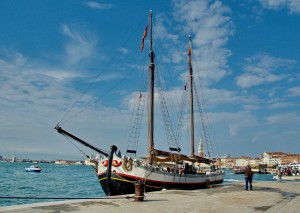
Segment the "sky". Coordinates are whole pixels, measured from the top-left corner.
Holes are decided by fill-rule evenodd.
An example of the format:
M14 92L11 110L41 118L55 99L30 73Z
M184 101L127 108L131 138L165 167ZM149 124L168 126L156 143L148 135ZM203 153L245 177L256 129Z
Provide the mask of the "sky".
M299 69L300 51L300 1L296 0L175 0L171 1L137 0L118 1L52 0L37 1L3 0L0 5L0 155L8 157L16 155L22 158L45 159L84 159L84 154L96 154L77 143L73 144L55 131L54 127L59 124L68 131L96 146L108 151L111 144L115 144L121 149L126 149L127 131L132 116L134 99L139 93L139 77L146 74L149 61L149 34L146 38L144 52L140 51L141 39L148 20L149 11L153 10L153 47L158 70L173 81L164 80L167 86L164 91L170 96L181 97L179 90L184 87L184 77L187 70L187 58L188 36L192 38L192 61L196 80L201 83L201 90L205 96L205 104L218 155L246 156L257 157L265 151L273 152L278 151L294 153L300 153L300 107L300 74ZM146 137L141 135L141 142L146 143ZM161 141L163 137L157 136L155 141ZM196 147L200 136L196 135ZM145 147L142 143L138 149Z

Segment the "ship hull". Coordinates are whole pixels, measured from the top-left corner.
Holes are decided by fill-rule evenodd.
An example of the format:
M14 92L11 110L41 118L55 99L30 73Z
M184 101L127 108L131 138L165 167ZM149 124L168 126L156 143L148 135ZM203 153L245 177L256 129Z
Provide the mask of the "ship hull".
M145 191L147 192L156 191L164 189L168 189L170 190L174 189L179 190L192 190L204 188L211 184L219 184L223 182L224 172L221 171L208 174L196 174L172 173L158 170L158 169L152 166L138 165L133 164L129 170L125 167L120 165L118 166L112 166L110 180L107 179L107 167L103 166L104 159L103 163L99 163L98 170L98 178L103 190L107 196L123 195L127 194L131 194L135 193L135 187L134 183L140 182L144 183ZM113 158L121 164L124 163L121 158Z

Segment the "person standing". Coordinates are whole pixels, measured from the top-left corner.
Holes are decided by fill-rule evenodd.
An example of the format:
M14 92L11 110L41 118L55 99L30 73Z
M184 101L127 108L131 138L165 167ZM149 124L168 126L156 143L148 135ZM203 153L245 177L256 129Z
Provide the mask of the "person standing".
M250 190L252 190L252 180L253 174L251 168L252 167L248 164L245 169L245 183L246 185L245 190L248 190L248 183L250 187Z

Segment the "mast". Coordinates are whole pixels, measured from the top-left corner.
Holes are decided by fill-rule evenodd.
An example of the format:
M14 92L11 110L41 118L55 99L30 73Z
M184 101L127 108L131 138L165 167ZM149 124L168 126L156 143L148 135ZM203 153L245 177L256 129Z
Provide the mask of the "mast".
M148 126L148 144L149 158L149 162L147 162L151 165L153 164L154 152L153 154L154 146L154 71L155 67L154 60L154 52L152 46L152 11L151 9L149 14L150 30L150 51L149 55L150 59L150 63L148 68L149 82L149 101Z
M192 47L191 44L191 37L189 34L188 56L188 61L189 71L190 89L190 122L191 130L190 134L191 155L192 157L195 156L194 151L194 114L193 97L193 72L191 60Z

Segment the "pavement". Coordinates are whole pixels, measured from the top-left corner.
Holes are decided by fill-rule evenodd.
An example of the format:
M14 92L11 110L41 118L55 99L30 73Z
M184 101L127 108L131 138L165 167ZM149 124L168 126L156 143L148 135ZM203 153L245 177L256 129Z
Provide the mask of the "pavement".
M261 181L253 183L253 191L245 191L244 184L240 182L228 184L215 185L207 189L193 190L189 191L183 190L164 190L156 192L145 193L145 197L143 201L136 201L132 198L126 200L126 196L111 197L102 199L80 200L74 200L23 205L0 207L0 212L11 213L62 213L66 212L83 213L87 212L90 213L109 212L120 213L128 212L159 213L172 212L176 213L180 212L193 213L228 212L232 213L236 212L240 213L257 212L277 212L296 213L300 212L300 182L292 182Z

